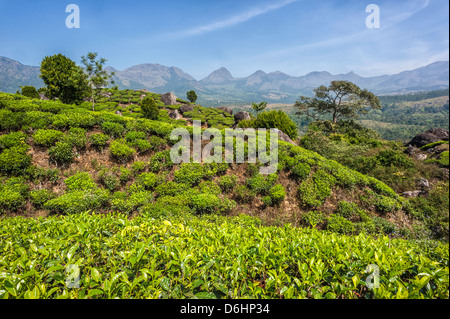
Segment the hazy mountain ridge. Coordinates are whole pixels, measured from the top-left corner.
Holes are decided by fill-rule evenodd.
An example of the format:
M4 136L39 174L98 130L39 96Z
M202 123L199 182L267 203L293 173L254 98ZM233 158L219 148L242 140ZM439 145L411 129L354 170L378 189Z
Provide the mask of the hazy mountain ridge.
M363 77L353 72L342 74L334 75L326 71L312 72L302 76L292 76L278 71L269 73L259 70L249 76L241 78L236 78L224 67L214 71L205 78L198 80L176 67L169 67L158 64L141 64L133 66L121 71L107 66L108 71L115 72L115 82L122 89L147 89L157 93L173 92L179 97L184 98L187 90L195 89L199 96L199 102L205 103L248 102L259 100L266 100L273 102L293 103L301 95L312 95L313 89L321 85L326 85L335 80L345 80L350 81L377 94L398 93L425 90L443 89L449 87L449 61L440 61L413 70L409 70L393 75L383 75L372 77ZM14 60L0 57L0 91L13 93L22 85L32 85L39 87L44 84L39 77L39 67L26 66Z

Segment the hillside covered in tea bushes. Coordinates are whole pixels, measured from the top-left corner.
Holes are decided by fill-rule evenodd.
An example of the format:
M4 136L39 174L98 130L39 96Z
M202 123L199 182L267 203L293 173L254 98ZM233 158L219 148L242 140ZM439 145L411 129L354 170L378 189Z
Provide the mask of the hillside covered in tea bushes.
M258 171L263 164L193 163L173 164L169 151L178 141L169 139L173 129L182 127L193 133L192 120L201 120L204 128L213 127L223 131L238 124L236 118L224 109L206 108L178 99L172 104L165 103L162 95L139 91L103 90L93 111L91 102L72 105L0 92L0 252L0 297L73 297L227 298L249 297L254 298L448 298L448 178L443 177L443 169L448 168L448 146L435 160L421 161L404 153L406 146L381 140L369 130L346 121L331 130L326 123L312 123L307 134L298 138L295 144L279 141L277 171L264 176ZM82 288L65 290L62 278L66 264L75 263L81 268ZM365 287L364 272L368 264L377 264L382 270L382 288L371 292ZM153 121L144 117L140 103L146 95L155 99L159 114ZM425 176L431 185L422 196L409 198L403 193L415 190L417 180ZM287 133L288 122L276 122L276 118L269 125ZM270 139L260 134L258 139Z

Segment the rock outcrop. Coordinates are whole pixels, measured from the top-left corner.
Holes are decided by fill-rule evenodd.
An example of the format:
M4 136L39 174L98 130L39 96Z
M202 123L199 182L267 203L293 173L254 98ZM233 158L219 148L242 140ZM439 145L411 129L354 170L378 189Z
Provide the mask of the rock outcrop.
M449 140L449 131L447 130L442 129L438 128L434 128L427 131L423 133L421 133L417 135L406 145L410 145L414 146L419 147L419 148L428 144L438 142L438 141Z
M173 105L177 104L176 98L177 100L177 98L174 93L170 92L166 93L161 95L161 101L166 105Z
M234 116L236 123L238 123L243 120L250 120L251 118L249 113L244 111L243 111L236 113Z
M183 105L179 108L179 112L180 110L181 114L184 114L186 112L190 112L194 110L193 106L189 105Z

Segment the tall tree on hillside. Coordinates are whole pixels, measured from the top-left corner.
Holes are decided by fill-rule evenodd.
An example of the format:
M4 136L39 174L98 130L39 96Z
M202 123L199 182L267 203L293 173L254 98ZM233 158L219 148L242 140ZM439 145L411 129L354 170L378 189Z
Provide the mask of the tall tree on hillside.
M192 103L195 103L196 102L198 97L197 96L196 92L193 90L191 90L187 92L187 96L188 100Z
M64 103L76 103L81 102L88 88L86 79L81 68L76 65L75 62L61 54L51 56L47 56L42 60L40 68L41 73L40 76L46 86L46 96L51 99L58 98Z
M89 52L86 56L82 56L81 60L83 65L84 65L84 69L87 74L87 80L89 84L91 98L92 100L92 106L93 112L95 109L95 95L102 87L106 87L109 83L114 84L112 78L115 73L114 72L110 73L103 69L104 64L107 60L103 58L97 59L98 53Z
M267 102L265 101L258 103L253 102L252 105L253 110L255 110L257 114L257 116L259 112L263 110L267 107Z
M365 113L368 107L379 109L381 108L380 102L377 96L365 89L363 90L353 83L348 81L332 81L330 87L320 86L314 90L315 94L313 98L302 96L296 101L294 105L298 110L297 114L309 116L318 121L323 115L327 116L331 115L334 125L341 118L357 118L359 113Z

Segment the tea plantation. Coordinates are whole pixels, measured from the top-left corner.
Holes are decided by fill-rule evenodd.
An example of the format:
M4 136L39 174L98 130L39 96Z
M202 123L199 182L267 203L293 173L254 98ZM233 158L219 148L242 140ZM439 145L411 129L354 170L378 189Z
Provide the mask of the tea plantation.
M94 112L90 102L72 105L0 93L0 298L338 298L448 298L448 216L435 212L435 206L448 207L441 194L448 191L448 181L435 188L426 202L404 198L391 186L385 172L374 177L375 170L365 173L353 162L346 166L306 148L279 141L277 171L264 176L258 171L264 164L193 163L173 164L169 151L177 141L169 139L173 128L184 127L192 134L192 121L197 119L222 131L235 125L234 117L223 111L195 105L179 119L173 119L167 114L190 103L178 100L176 105L165 105L158 94L127 90L111 92L98 100ZM159 110L159 118L151 121L143 116L139 104L142 94L153 97ZM369 287L366 281L369 264L379 267L380 281L378 289ZM74 270L78 283L75 288L67 285L68 267ZM448 165L448 152L440 160L426 165ZM274 119L263 112L259 120ZM251 146L247 143L243 153L249 153ZM388 157L379 155L377 164Z

